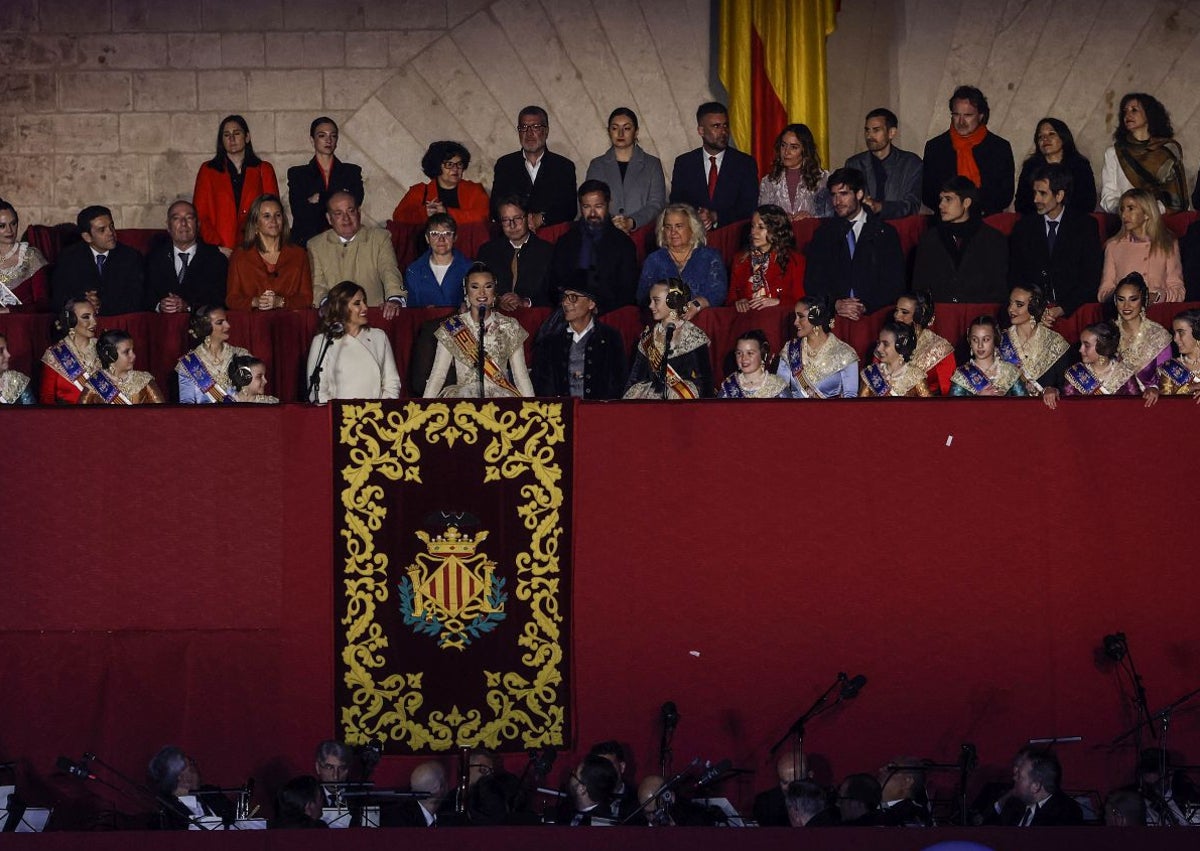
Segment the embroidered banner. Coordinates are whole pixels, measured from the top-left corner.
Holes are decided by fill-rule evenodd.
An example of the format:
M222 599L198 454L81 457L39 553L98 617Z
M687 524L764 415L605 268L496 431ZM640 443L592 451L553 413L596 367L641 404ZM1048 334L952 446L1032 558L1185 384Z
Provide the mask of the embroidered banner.
M344 739L353 744L382 741L388 754L429 753L479 745L506 751L568 743L572 416L570 403L518 400L338 403L333 405L334 444L336 717Z

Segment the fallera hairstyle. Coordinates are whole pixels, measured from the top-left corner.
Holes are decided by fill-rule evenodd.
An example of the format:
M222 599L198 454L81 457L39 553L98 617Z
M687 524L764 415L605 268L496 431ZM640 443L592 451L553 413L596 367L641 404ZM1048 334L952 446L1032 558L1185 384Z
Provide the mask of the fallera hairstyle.
M97 344L97 351L102 367L106 369L115 363L118 355L117 347L121 342L132 341L132 337L125 331L115 329L104 332L100 337Z
M1173 322L1179 321L1187 323L1190 326L1193 339L1200 340L1200 309L1188 309L1180 312L1173 317Z
M206 163L207 167L222 172L227 170L227 156L223 144L223 133L225 125L229 123L236 123L248 137L244 153L243 167L260 165L262 161L254 152L252 143L249 139L250 131L246 119L240 115L232 114L223 118L219 124L216 139L216 155Z
M243 249L255 248L264 252L265 247L257 230L258 221L264 205L268 203L275 203L280 207L282 218L282 228L280 236L280 248L289 244L291 231L286 209L277 195L271 194L264 194L257 197L251 204L243 235Z
M14 224L19 228L19 214L13 205L6 200L0 199L0 212L7 211L13 214L14 220Z
M1069 200L1073 186L1073 178L1069 170L1062 163L1049 163L1037 167L1032 174L1032 182L1047 181L1052 195L1056 195L1060 192L1065 192L1065 199Z
M466 147L457 141L446 140L431 142L421 160L421 169L428 178L435 179L440 175L443 163L455 156L462 158L464 166L464 172L470 164L471 156Z
M1116 356L1119 350L1120 338L1120 333L1114 323L1105 321L1086 326L1083 330L1097 336L1096 349L1097 354L1105 357L1112 358Z
M1125 94L1120 102L1116 117L1116 126L1113 136L1114 142L1121 143L1128 142L1131 138L1124 125L1123 114L1128 102L1135 100L1139 102L1147 118L1149 134L1153 138L1168 139L1174 137L1174 129L1168 113L1164 105L1153 96L1146 93L1133 92Z
M615 118L622 116L629 118L636 133L639 129L639 124L637 116L632 109L625 107L618 107L610 113L606 126L611 124Z
M701 222L696 211L691 205L682 203L673 203L667 205L660 214L657 221L656 232L657 242L660 247L666 247L665 230L666 216L674 214L681 214L687 217L692 231L691 246L693 250L698 247L706 244L705 228Z
M701 104L696 111L696 118L697 124L700 124L705 116L712 114L728 115L728 110L726 106L719 102L712 101Z
M337 122L329 116L321 116L314 119L310 124L310 138L315 138L318 127L323 124L332 124L335 133L340 133Z
M165 746L156 753L149 762L147 772L151 787L161 795L165 797L173 797L178 783L178 778L187 766L187 758L182 749L175 746Z
M906 299L914 302L913 317L914 324L923 329L932 324L935 318L935 304L931 290L910 290L901 294L898 299Z
M81 236L90 233L92 223L95 219L104 216L108 216L111 220L112 214L110 209L101 205L91 205L82 209L77 216L76 222L78 231Z
M815 191L819 185L822 168L820 158L812 132L804 123L794 123L788 125L778 134L773 145L774 157L771 168L771 178L776 181L783 175L782 148L785 136L790 133L796 136L802 147L802 159L800 167L803 183L809 191Z
M769 244L769 250L776 255L776 261L782 271L787 269L788 262L791 258L791 252L795 247L795 237L790 218L785 210L778 206L769 204L757 207L754 212L760 217L767 229Z
M758 344L760 355L764 364L771 358L771 349L769 341L764 331L760 329L750 329L737 337L735 341L735 350L737 343L744 341L752 341Z
M211 315L216 311L228 311L227 305L222 304L213 305L198 305L192 309L187 334L191 338L193 346L199 344L212 333L212 324Z
M889 109L880 107L872 110L866 114L864 121L867 121L873 118L880 118L884 119L886 127L890 129L894 129L898 128L898 119L894 112Z
M990 110L987 99L979 88L973 86L961 85L955 89L948 102L948 111L953 112L955 101L966 100L979 112L982 124L987 125L990 114Z
M253 377L252 367L264 365L263 361L251 355L237 355L231 361L227 370L228 377L235 390L241 390L250 385Z
M1151 255L1159 253L1170 256L1176 240L1173 233L1163 223L1158 200L1152 192L1146 189L1135 189L1126 190L1120 197L1118 205L1118 216L1127 199L1132 200L1142 211L1146 218L1144 230L1151 246ZM1117 242L1126 236L1124 227L1108 241Z
M580 202L585 195L598 192L602 194L607 204L611 199L611 190L608 184L604 181L596 179L589 179L581 183L577 192L577 197Z
M828 333L833 325L835 313L828 299L822 296L807 295L798 300L797 304L807 306L807 320L813 325Z
M968 326L968 338L972 329L976 327L982 327L990 329L994 342L998 347L1000 334L999 325L995 317L989 314L983 314L972 319Z
M1149 304L1150 292L1148 285L1143 276L1140 272L1134 271L1124 276L1117 284L1113 293L1112 300L1115 302L1117 292L1123 287L1132 287L1137 290L1142 306L1145 307Z
M86 305L91 306L91 302L87 299L82 297L71 297L66 300L62 309L56 316L52 324L52 337L55 342L60 341L66 337L69 331L77 325L78 319L75 313L75 308L80 305Z
M832 192L835 186L844 186L854 193L865 191L865 178L861 171L855 168L841 167L832 172L826 182L827 189Z
M339 283L330 290L326 300L320 311L320 317L319 329L320 333L331 333L335 339L341 337L344 333L349 310L349 304L359 292L365 296L365 289L353 281L346 280ZM341 331L334 331L334 324L339 324L343 326Z
M493 285L498 285L498 280L496 274L487 263L480 261L474 261L463 276L462 285L464 295L466 294L468 283L471 276L477 274L487 274L491 279Z
M1046 295L1040 285L1030 283L1014 285L1010 290L1010 299L1015 291L1019 290L1029 294L1027 308L1032 319L1036 322L1040 322L1047 307Z
M667 287L666 304L668 309L680 314L686 311L688 304L692 299L692 292L688 284L681 279L676 277L656 281L651 288L662 286Z
M906 363L911 359L916 347L916 333L911 326L890 319L880 328L880 333L889 332L893 335L895 341L894 347Z

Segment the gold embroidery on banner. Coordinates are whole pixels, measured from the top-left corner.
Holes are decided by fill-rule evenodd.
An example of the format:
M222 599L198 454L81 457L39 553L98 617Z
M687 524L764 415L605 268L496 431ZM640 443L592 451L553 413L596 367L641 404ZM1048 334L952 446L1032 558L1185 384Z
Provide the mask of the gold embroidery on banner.
M495 748L517 740L523 748L564 745L565 695L561 694L564 651L561 641L559 602L559 566L560 512L565 504L559 456L569 450L565 440L563 403L526 401L519 408L503 410L491 402L414 402L386 408L379 402L342 406L337 438L349 451L350 463L339 472L344 483L339 499L344 511L340 533L345 544L342 625L346 635L341 665L351 704L340 707L340 722L347 742L404 741L412 751L484 746ZM483 672L478 709L428 705L420 670L376 678L390 641L375 616L378 606L389 601L388 554L376 550L375 538L386 518L382 481L422 482L421 443L480 446L485 464L481 483L513 479L523 482L517 514L530 536L527 549L515 555L515 597L528 605L530 614L516 642L523 651L519 670Z

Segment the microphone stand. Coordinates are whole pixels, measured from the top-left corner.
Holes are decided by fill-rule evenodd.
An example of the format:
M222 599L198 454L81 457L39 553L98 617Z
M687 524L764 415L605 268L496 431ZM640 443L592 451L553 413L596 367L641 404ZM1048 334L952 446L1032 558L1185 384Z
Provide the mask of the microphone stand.
M660 380L663 386L662 393L662 399L667 401L669 388L667 382L667 375L669 367L669 360L671 340L675 330L674 323L667 323L665 331L664 351L660 373Z
M318 359L309 380L308 388L306 396L306 400L312 403L318 403L318 392L320 378L323 368L323 362L332 343L334 338L332 329L326 331Z
M636 809L617 824L627 824L643 812L648 804L661 800L662 796L676 788L693 768L700 763L700 758L696 757L683 769L664 783L656 792Z
M660 741L660 774L665 777L670 773L670 769L673 753L671 745L676 723L669 723L665 718Z
M478 351L478 362L479 397L482 401L485 397L485 361L486 355L484 341L485 332L484 323L488 308L481 304L477 306L477 316L479 324Z
M805 725L819 715L841 702L841 698L830 705L826 705L829 696L843 684L847 678L846 673L839 673L836 679L790 727L787 731L769 750L769 757L774 757L777 751L790 739L794 737L793 746L793 759L797 776L803 764L803 742L805 734Z
M1147 710L1145 720L1139 720L1134 726L1113 740L1114 745L1121 743L1133 734L1140 744L1140 731L1143 726L1149 726L1159 740L1159 774L1161 784L1166 782L1169 756L1167 746L1167 740L1171 717L1175 710L1188 702L1200 693L1200 687L1187 693L1152 715ZM1144 796L1149 797L1141 776L1140 765L1141 750L1139 746L1137 756L1138 764L1136 781ZM1153 725L1154 721L1161 721L1161 736ZM1165 795L1166 786L1161 793Z
M84 753L84 763L93 762L109 771L134 790L154 800L160 807L164 814L169 812L186 819L188 823L200 830L213 830L214 828L204 824L200 817L193 814L180 804L176 798L174 803L167 797L134 780L93 753ZM97 777L97 781L118 791L116 786L100 780Z

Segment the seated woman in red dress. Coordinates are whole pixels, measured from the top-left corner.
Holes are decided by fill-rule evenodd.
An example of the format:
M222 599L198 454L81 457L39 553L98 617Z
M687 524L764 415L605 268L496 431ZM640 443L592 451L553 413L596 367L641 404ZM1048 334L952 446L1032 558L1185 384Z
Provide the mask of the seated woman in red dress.
M42 405L77 404L89 376L102 368L97 353L96 333L97 327L97 315L91 301L82 298L68 300L53 324L52 333L57 342L43 353L39 400Z
M926 373L929 389L933 395L949 395L952 377L956 367L953 348L948 341L930 330L935 318L935 308L932 295L929 291L908 291L897 300L894 316L895 321L911 326L916 334L916 349L911 359L912 364Z
M481 184L463 178L471 160L470 152L460 143L452 141L436 141L431 144L422 158L421 169L430 179L429 183L417 183L410 187L393 212L392 220L401 224L424 225L429 217L437 213L449 213L460 228L467 223L486 223L490 218L489 197Z
M287 308L308 308L313 306L312 276L307 251L290 242L290 227L280 199L273 195L261 195L251 206L242 247L234 252L230 260L227 285L227 301L230 308L268 310Z
M751 218L748 249L737 257L731 273L726 305L735 307L739 313L779 305L781 301L792 302L804 296L803 271L799 257L795 251L795 240L788 214L775 204L757 207Z

